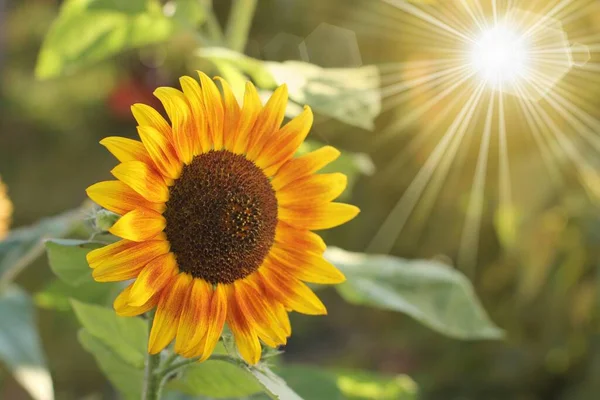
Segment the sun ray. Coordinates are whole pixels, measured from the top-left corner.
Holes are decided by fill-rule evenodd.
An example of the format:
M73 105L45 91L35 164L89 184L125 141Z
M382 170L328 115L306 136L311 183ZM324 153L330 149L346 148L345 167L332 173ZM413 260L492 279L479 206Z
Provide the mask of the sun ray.
M444 30L448 35L453 35L467 42L473 42L474 39L455 29L445 23L425 12L419 8L409 3L405 2L401 0L382 0L382 1L391 5L410 14Z
M480 145L474 180L472 187L468 206L466 216L465 224L460 242L457 263L469 271L473 271L476 264L478 249L479 233L484 205L484 195L486 183L485 178L487 167L488 157L492 132L492 126L494 114L495 94L491 94L482 138Z
M398 236L402 230L414 208L439 164L455 135L462 136L466 131L465 120L470 121L475 111L473 106L478 102L481 97L485 87L484 83L480 82L477 88L471 96L444 135L424 165L399 201L390 213L373 238L368 247L367 251L388 253L392 248Z

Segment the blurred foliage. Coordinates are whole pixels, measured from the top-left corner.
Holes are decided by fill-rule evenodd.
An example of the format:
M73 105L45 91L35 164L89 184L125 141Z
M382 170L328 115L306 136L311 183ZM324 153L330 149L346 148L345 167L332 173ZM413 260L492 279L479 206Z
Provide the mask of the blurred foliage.
M515 209L493 212L495 192L489 194L482 223L479 264L473 275L475 289L493 320L506 331L506 342L467 343L449 340L396 313L349 306L327 291L322 292L330 314L325 320L293 316L294 334L284 355L285 365L275 369L299 395L311 400L311 388L300 382L310 373L303 371L296 378L293 364L304 363L374 370L390 378L375 384L359 378L341 379L343 372L328 369L310 382L321 382L331 396L347 388L366 393L393 393L397 374L408 374L418 383L420 398L447 399L595 399L599 390L600 359L599 322L600 212L581 188L575 175L566 175L564 186L552 186L530 147L510 148L516 198ZM15 205L13 226L20 227L79 205L90 182L104 179L113 161L96 143L106 135L134 136L133 119L128 115L131 102L152 103L152 90L159 85L176 85L176 78L195 69L211 70L234 82L252 73L204 57L196 49L222 48L223 42L211 38L209 23L202 25L200 38L189 33L207 18L200 9L174 11L178 28L157 32L169 36L169 45L158 43L138 51L134 36L110 38L103 33L78 40L78 34L70 34L76 43L70 48L46 39L43 46L56 46L47 60L46 76L69 72L57 79L40 82L33 79L39 49L46 33L60 29L50 25L57 14L59 1L0 1L0 162L0 170ZM108 307L118 289L107 284L106 292L90 281L74 285L55 279L43 260L18 276L17 282L35 295L41 338L58 399L78 399L95 392L98 398L116 397L101 375L88 351L97 357L101 369L114 364L115 352L87 330L79 332L69 298ZM325 233L328 243L361 251L425 160L421 153L394 175L394 184L376 184L376 179L409 137L418 134L420 127L412 127L405 137L396 137L383 151L369 153L370 173L357 174L352 199L360 204L364 214L343 229ZM303 1L263 0L260 5L245 52L251 59L265 59L267 47L282 31L302 40L322 22L357 27L356 11L363 10L361 0ZM432 220L435 224L411 230L393 252L407 258L457 255L459 230L465 214L464 202L456 201L457 192L466 192L471 182L457 174L448 178L456 190L440 193ZM342 123L334 116L318 118L311 138L345 148L349 154L368 153L373 136L384 130L396 116L410 111L399 106L383 114L375 123L374 134ZM397 47L394 26L370 24L369 29L356 29L364 64L408 61L419 50ZM47 233L48 226L40 230L14 231L0 250L10 249L11 258L34 257L43 251L42 238L69 235L59 226L60 233ZM270 51L269 61L303 60L297 45L285 43L276 51ZM23 399L28 397L3 372L0 398ZM86 40L97 42L100 49L85 55L87 65L68 64ZM108 15L93 8L90 12L103 14L107 25L118 27L124 19L136 19L136 1L128 13ZM128 383L127 374L140 372L113 370L112 384L119 387ZM215 2L217 22L225 22L230 2ZM599 26L600 15L588 15L578 23ZM322 43L327 53L339 48L337 43ZM330 65L311 60L322 67L347 69L347 65ZM424 102L417 91L409 108ZM117 43L124 52L109 59ZM397 385L414 394L411 383ZM588 190L600 187L589 178ZM600 105L600 97L590 95L595 106ZM78 337L86 350L79 348Z

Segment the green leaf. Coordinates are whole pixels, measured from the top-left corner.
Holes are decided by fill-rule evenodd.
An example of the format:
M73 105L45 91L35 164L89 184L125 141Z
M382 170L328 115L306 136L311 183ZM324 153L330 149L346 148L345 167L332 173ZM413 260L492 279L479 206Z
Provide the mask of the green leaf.
M67 0L63 4L59 15L52 25L45 39L40 52L35 71L36 76L41 79L53 78L107 58L125 50L166 41L174 32L174 22L163 15L159 1L139 0L118 1L112 0Z
M65 239L53 239L46 242L46 247L49 263L52 270L58 277L70 285L77 286L83 283L93 281L89 267L85 256L92 250L103 246L103 244L79 240Z
M381 111L380 77L378 68L374 66L366 66L358 68L328 69L307 63L295 61L288 61L283 63L267 62L266 67L278 85L286 83L288 87L290 99L299 104L307 104L320 114L336 119L347 124L369 130L374 130L374 121Z
M141 398L141 392L144 373L142 368L132 365L122 358L101 340L85 329L81 329L78 334L78 338L83 348L94 356L100 368L107 378L122 395L126 399L137 400Z
M53 386L50 374L47 368L39 337L36 328L33 304L29 295L16 286L9 286L0 292L0 319L1 323L0 334L0 359L12 373L16 381L20 383L35 400L53 400Z
M51 237L61 237L66 235L73 231L77 225L81 223L83 219L83 210L78 209L53 217L44 219L34 225L22 228L12 231L9 236L0 242L0 284L10 282L21 270L34 261L43 253L44 247L44 240Z
M406 375L390 376L382 376L374 373L359 371L337 371L307 366L284 366L277 369L278 374L300 395L306 399L317 400L342 399L358 399L399 400L411 400L417 398L417 387L414 381Z
M345 174L348 179L347 187L343 194L339 197L338 201L348 200L357 180L361 175L371 176L375 171L375 167L373 162L367 154L363 153L358 153L343 151L338 159L329 164L320 171L320 173L340 172ZM298 156L315 150L325 145L315 141L307 140L301 146L298 151Z
M284 380L272 371L264 364L260 364L256 366L246 366L245 368L253 375L263 388L272 398L282 400L302 400L302 398L289 387Z
M498 339L503 337L503 331L493 324L480 303L468 279L460 272L439 262L431 260L407 260L385 255L370 255L349 252L336 248L329 248L326 253L326 258L339 268L346 276L347 280L344 284L335 287L348 302L406 313L425 325L443 334L460 339Z
M148 337L146 325L143 320L139 318L123 317L118 316L112 309L84 303L72 299L72 305L78 319L86 330L92 335L99 340L116 355L124 360L129 364L135 367L142 368L144 364Z
M381 111L380 77L378 67L368 66L357 68L329 69L298 61L289 61L282 63L261 61L229 49L216 47L202 49L197 52L198 56L212 61L220 71L234 77L234 90L239 99L241 89L239 76L231 71L232 66L249 76L261 89L271 89L284 83L288 85L290 101L286 115L290 117L296 115L303 109L297 105L310 105L316 112L348 124L370 130L374 129L374 121Z
M224 361L214 360L210 360L203 363L199 363L187 368L181 378L173 381L167 386L171 389L174 389L190 395L199 396L205 396L216 399L246 397L262 391L262 388L250 373L246 370L240 367Z

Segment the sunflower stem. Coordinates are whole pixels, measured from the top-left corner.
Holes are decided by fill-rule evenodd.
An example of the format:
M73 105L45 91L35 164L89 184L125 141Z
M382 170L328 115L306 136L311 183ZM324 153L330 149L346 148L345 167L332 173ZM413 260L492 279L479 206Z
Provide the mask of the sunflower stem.
M230 49L240 52L244 52L248 38L249 33L257 4L257 0L235 0L229 15L226 31L226 40Z
M146 353L145 366L142 396L142 400L159 400L161 395L163 379L156 373L160 363L160 353L152 355L154 354ZM154 318L154 311L148 314L148 335L150 335Z

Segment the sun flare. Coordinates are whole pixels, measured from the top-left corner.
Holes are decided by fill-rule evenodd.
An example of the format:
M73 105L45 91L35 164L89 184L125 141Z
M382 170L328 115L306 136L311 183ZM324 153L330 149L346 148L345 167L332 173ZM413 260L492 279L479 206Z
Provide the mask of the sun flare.
M473 67L477 72L480 78L484 80L487 84L496 89L500 89L506 86L516 86L519 79L526 79L530 48L527 42L527 39L520 35L506 23L501 23L483 32L478 41L472 46L471 53L471 62Z
M434 213L444 216L444 223L459 227L460 231L451 233L461 241L455 263L465 272L472 274L477 263L482 220L502 221L502 235L509 237L516 229L519 217L515 213L528 193L561 190L576 176L587 193L593 193L588 187L600 177L600 115L596 106L589 101L600 91L599 71L600 35L597 22L600 17L600 2L589 0L474 0L434 1L427 4L405 0L381 0L378 8L373 1L373 11L388 18L384 26L389 26L390 34L384 37L403 50L399 63L380 65L385 110L399 110L373 141L372 151L389 158L378 174L379 182L398 189L399 199L391 206L368 247L369 252L386 253L427 240L425 232L438 242L442 240L427 222ZM514 165L526 165L517 176ZM414 175L405 173L410 166L416 167Z

